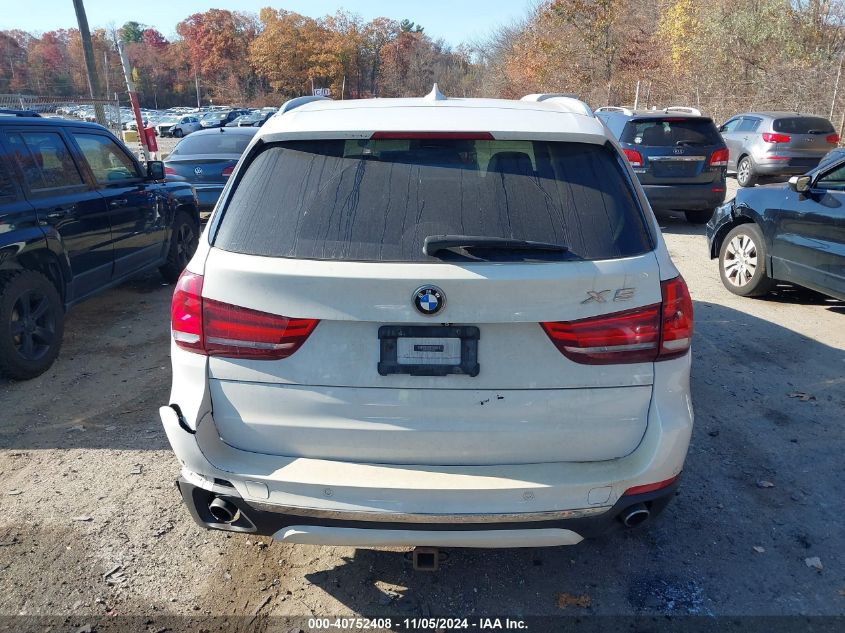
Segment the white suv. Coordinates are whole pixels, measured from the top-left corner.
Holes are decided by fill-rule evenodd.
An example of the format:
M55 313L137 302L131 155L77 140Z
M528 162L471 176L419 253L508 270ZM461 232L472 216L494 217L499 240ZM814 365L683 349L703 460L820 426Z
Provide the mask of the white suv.
M203 527L269 535L287 543L507 547L573 544L617 526L635 526L662 510L677 487L693 424L689 382L692 305L686 285L673 264L637 179L609 132L584 103L562 95L530 95L519 101L445 98L436 89L425 98L336 101L306 97L290 102L260 130L228 182L198 249L178 283L172 302L172 403L160 410L166 433L183 469L178 486L194 518Z

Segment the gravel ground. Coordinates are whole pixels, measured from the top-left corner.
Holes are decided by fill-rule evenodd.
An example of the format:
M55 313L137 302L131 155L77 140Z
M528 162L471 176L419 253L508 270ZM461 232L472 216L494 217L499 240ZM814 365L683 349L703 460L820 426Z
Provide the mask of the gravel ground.
M696 424L680 495L651 527L567 548L512 550L453 550L438 574L413 573L404 560L403 551L283 545L268 539L199 530L182 506L172 483L179 470L157 419L156 408L169 399L168 310L171 290L155 274L137 279L75 308L68 316L65 344L57 364L41 378L25 383L0 382L0 588L0 615L58 615L67 626L79 626L106 615L143 615L141 630L162 630L154 624L166 615L249 616L235 621L242 630L263 630L268 615L467 616L489 613L515 615L603 614L720 615L845 615L845 531L841 526L845 494L842 477L845 346L845 304L787 287L766 300L741 299L728 293L720 283L715 263L708 260L703 229L685 223L680 215L660 217L671 254L690 285L697 315L692 388L696 411ZM818 556L820 569L807 565Z

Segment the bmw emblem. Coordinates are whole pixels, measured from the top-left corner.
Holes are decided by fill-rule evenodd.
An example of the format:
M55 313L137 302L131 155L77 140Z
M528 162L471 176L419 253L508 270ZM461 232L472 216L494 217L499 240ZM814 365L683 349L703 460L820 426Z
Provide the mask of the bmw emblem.
M414 292L413 302L418 311L424 315L431 316L440 312L445 305L446 299L444 292L439 287L427 285L419 288Z
M194 169L195 174L198 175L198 176L203 174L203 168L198 166Z

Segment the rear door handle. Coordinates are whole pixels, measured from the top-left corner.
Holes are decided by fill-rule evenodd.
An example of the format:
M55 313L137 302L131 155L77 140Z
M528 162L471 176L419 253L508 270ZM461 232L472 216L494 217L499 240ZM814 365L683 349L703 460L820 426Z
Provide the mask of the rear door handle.
M62 219L68 215L75 211L76 205L69 205L67 206L62 206L56 207L46 214L46 219L52 221L57 221Z
M118 208L126 206L128 203L128 199L114 199L109 202L110 208Z

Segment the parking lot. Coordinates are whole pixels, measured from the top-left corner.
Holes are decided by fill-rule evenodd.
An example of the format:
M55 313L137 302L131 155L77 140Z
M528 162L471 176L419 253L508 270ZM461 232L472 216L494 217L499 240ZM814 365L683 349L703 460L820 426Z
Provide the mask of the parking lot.
M4 483L0 498L0 613L42 615L72 613L67 623L77 627L105 615L144 615L148 630L165 615L244 615L243 630L260 630L268 615L361 614L368 616L624 614L719 615L841 614L845 609L845 534L841 527L845 489L841 475L845 394L845 304L807 291L783 288L766 300L743 299L727 293L708 254L702 227L687 224L681 215L659 217L672 257L688 282L697 310L692 383L696 425L679 496L652 526L565 548L510 550L454 550L436 574L413 573L400 551L282 545L269 539L200 530L190 518L172 484L179 470L158 420L157 407L167 402L170 383L168 317L171 289L151 273L72 309L60 358L48 373L26 383L0 382L0 474Z

